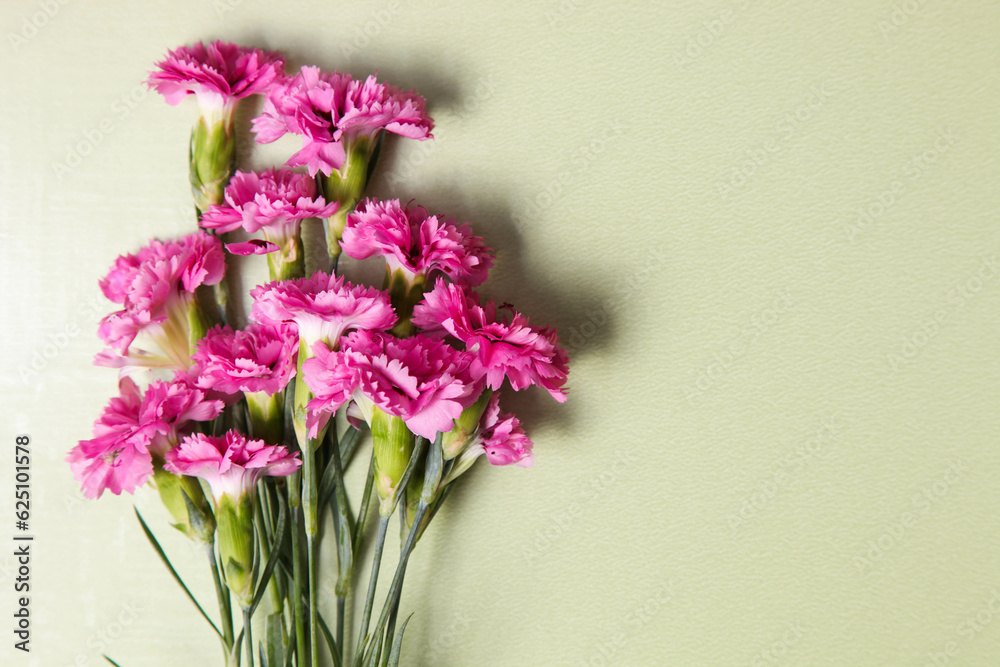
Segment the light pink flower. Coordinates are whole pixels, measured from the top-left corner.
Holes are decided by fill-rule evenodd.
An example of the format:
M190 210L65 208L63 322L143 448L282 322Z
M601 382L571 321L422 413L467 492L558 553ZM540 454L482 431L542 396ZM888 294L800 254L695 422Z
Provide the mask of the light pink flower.
M120 396L112 399L94 426L94 439L80 442L67 457L76 479L81 482L86 498L98 498L106 489L117 495L124 491L130 493L145 482L153 472L153 457L162 458L176 443L179 436L187 431L190 422L210 420L219 414L223 406L221 401L206 400L205 393L182 382L169 383L154 382L143 395L133 381L125 377L119 382Z
M106 316L101 322L97 333L111 348L97 358L100 365L124 366L141 361L144 365L181 368L187 365L187 310L194 292L200 286L218 284L224 275L225 267L221 242L204 232L198 232L173 241L162 242L155 240L134 255L120 256L100 284L105 295L121 305L122 309ZM149 334L160 355L142 350L127 354L128 348L139 333ZM113 352L126 358L117 358Z
M254 301L250 317L257 322L276 324L283 322L295 322L298 327L298 334L310 350L317 341L324 341L334 348L343 333L354 328L385 330L391 328L397 318L384 291L362 286L355 286L339 277L316 271L311 277L285 281L277 281L256 287L251 292Z
M316 397L308 406L311 412L309 423L312 436L324 426L330 415L351 398L362 404L366 401L390 415L402 418L412 432L432 440L437 433L450 431L463 409L474 403L482 391L482 383L476 380L470 372L471 355L453 348L438 340L419 335L403 339L367 331L354 331L345 338L339 351L332 352L320 343L314 347L314 357L303 364L304 381Z
M472 369L474 376L486 378L486 384L493 390L499 389L506 377L515 391L534 384L546 389L559 403L566 400L565 384L568 372L568 354L558 344L558 336L552 328L533 328L525 317L508 306L502 307L511 314L509 321L498 314L498 310L493 300L481 307L477 293L465 291L460 285L448 284L439 279L433 290L427 293L423 302L414 308L412 323L429 334L449 334L465 344L468 350L476 354Z
M188 47L184 46L169 52L167 57L157 64L157 70L150 73L147 84L163 95L169 104L176 105L189 94L195 94L203 109L221 109L232 106L237 100L255 93L263 93L274 80L283 76L284 60L280 55L216 40L207 46L200 42Z
M312 217L329 217L338 209L338 203L327 204L322 196L317 196L315 180L305 175L286 169L278 168L259 173L249 172L236 172L225 191L225 204L212 206L203 216L199 224L204 228L227 232L241 227L249 233L261 232L268 244L260 246L263 250L254 253L270 252L284 246L288 240L299 235L301 220ZM238 251L233 248L238 244L229 244L227 249L238 254L249 254L241 243Z
M435 273L444 274L454 282L470 285L478 285L485 281L489 269L493 263L493 254L480 237L474 236L467 224L456 226L451 219L441 219L420 206L402 206L399 200L382 201L368 198L359 204L355 211L348 215L341 244L345 253L356 259L365 259L374 255L384 256L390 271L403 270L412 284L414 276L420 275L428 282Z
M219 437L197 434L184 438L178 447L168 452L164 469L175 474L197 477L207 480L217 501L225 494L235 499L253 490L261 476L286 476L296 472L302 462L281 445L267 445L261 440L251 440L237 432L231 430Z
M303 136L303 147L285 163L289 166L306 165L311 177L321 171L328 176L343 165L346 153L343 143L361 135L375 136L381 129L415 139L430 139L433 122L426 114L424 99L413 92L400 92L395 88L378 83L373 76L360 83L346 74L322 72L318 67L303 67L297 75L270 90L260 117L253 119L253 129L260 143L271 143L288 132Z
M272 395L284 389L295 374L298 341L294 326L287 324L276 325L251 323L245 329L234 331L228 327L215 327L200 341L193 357L193 362L200 369L196 384L203 389L212 389L228 394L262 392Z

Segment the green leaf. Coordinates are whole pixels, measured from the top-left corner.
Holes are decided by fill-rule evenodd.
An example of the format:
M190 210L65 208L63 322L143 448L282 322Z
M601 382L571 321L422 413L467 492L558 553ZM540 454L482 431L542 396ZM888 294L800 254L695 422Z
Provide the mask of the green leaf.
M275 537L272 543L269 558L259 579L249 612L252 615L263 598L269 581L272 575L280 554L280 545L283 540L288 512L282 499L280 494L277 494L279 506L279 516L278 523L275 530Z
M284 664L284 650L282 626L283 614L280 610L265 617L264 627L265 631L265 641L261 642L260 653L260 660L262 667L267 667L271 665L278 667Z
M120 665L114 661L105 654L102 654L102 657L108 662L116 667L120 667Z
M398 667L399 660L403 635L408 621L412 618L413 614L410 614L404 621L397 634L393 643L388 659L387 667Z
M135 513L146 536L157 553L176 581L181 587L198 610L223 642L225 642L223 635L206 613L178 574L146 523L141 516L137 508L134 508Z

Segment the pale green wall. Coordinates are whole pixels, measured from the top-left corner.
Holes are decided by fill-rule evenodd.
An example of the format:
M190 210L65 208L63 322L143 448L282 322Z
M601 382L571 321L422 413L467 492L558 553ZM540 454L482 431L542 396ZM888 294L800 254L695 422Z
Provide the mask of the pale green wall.
M1000 468L998 407L998 132L999 6L996 2L855 1L823 3L736 0L701 3L483 2L108 2L6 1L0 11L0 177L5 433L28 432L34 441L33 653L16 656L4 629L3 664L48 666L99 665L99 639L124 667L218 664L217 647L136 530L129 497L80 502L64 458L114 391L114 372L89 366L99 347L91 304L104 309L95 282L115 257L150 238L191 230L184 158L193 105L172 109L138 84L168 47L220 37L285 51L294 62L369 74L427 95L437 124L434 144L394 143L374 189L470 221L500 253L487 293L558 329L574 349L570 401L562 407L538 391L512 398L537 444L533 471L476 466L415 553L403 605L414 615L405 645L408 665L923 665L947 659L949 665L996 665L1000 648ZM165 544L207 602L212 598L200 555L161 526ZM0 556L0 609L10 625L12 558ZM61 180L52 166L92 140L97 145ZM134 500L160 527L165 517L145 491ZM17 371L37 353L53 357L25 381ZM262 166L295 148L290 140L257 157ZM0 456L0 489L12 483L12 456Z

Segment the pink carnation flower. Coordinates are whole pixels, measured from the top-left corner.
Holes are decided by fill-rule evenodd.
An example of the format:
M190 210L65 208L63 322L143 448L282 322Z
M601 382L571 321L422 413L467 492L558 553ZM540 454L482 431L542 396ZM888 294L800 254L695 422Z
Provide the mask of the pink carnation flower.
M178 447L168 452L164 469L175 474L202 478L207 481L216 500L226 495L238 500L244 493L252 492L260 478L265 475L278 477L293 474L301 465L301 461L281 445L267 445L261 440L251 440L237 432L231 430L219 437L197 434L184 438Z
M76 479L81 482L86 498L99 498L106 489L117 495L126 492L131 493L146 481L153 471L153 457L162 458L192 421L207 421L218 415L223 407L222 401L206 400L204 393L182 382L168 383L154 382L143 395L133 381L124 377L119 384L120 396L112 399L94 426L94 439L80 442L67 457Z
M533 463L533 443L524 431L517 417L508 413L500 413L498 393L494 392L480 421L480 431L470 447L477 454L484 453L491 464L496 465L516 464L522 467L531 467Z
M285 246L288 240L299 236L301 220L312 217L329 217L338 209L338 203L326 204L324 198L317 195L315 180L305 175L286 169L273 169L258 173L236 172L225 191L225 204L211 206L199 222L203 228L229 232L241 227L249 233L261 232L268 244L260 247L267 248L262 252L269 252ZM247 254L241 244L239 254ZM226 248L233 252L234 243Z
M97 364L115 367L143 366L185 368L189 362L187 331L188 308L191 304L194 292L199 286L218 284L226 271L221 242L204 232L198 232L173 241L153 241L134 255L126 255L118 258L106 277L100 281L101 289L108 298L122 305L122 309L106 316L102 321L97 332L110 349L97 357ZM126 352L139 333L145 333L157 349L153 352L146 350Z
M303 363L304 380L316 398L309 403L309 418L310 436L314 437L336 410L351 398L362 405L362 414L369 415L364 405L373 405L390 415L402 418L413 433L433 440L438 432L450 431L463 409L474 403L482 391L482 383L477 381L470 372L471 355L453 348L440 341L419 335L404 339L365 331L354 331L343 340L341 350L334 353L319 343L314 348L315 357Z
M295 374L298 340L293 326L286 324L275 325L250 323L245 329L234 331L230 328L217 326L208 332L200 342L193 356L194 364L200 369L196 384L203 389L211 389L227 394L263 392L271 396L284 389Z
M546 389L559 403L566 400L565 384L568 372L568 354L559 346L556 332L549 327L533 328L525 317L508 306L503 308L511 313L510 320L498 315L498 310L493 300L481 307L477 293L465 291L460 285L448 284L439 279L433 290L427 293L423 302L415 307L412 319L413 324L431 334L449 334L465 344L468 350L476 354L472 367L473 374L478 377L485 377L487 386L494 390L499 389L506 377L515 391L534 384Z
M396 322L396 316L385 293L373 288L353 285L342 278L317 271L313 276L294 280L273 282L254 288L251 292L254 301L250 317L257 322L275 324L294 321L298 327L298 334L310 350L317 341L324 341L334 348L342 334L353 328L387 330Z
M440 219L419 206L403 207L398 200L382 201L368 199L361 202L355 211L348 215L341 243L344 252L356 259L365 259L375 255L384 256L390 273L401 269L413 285L415 276L421 276L426 282L435 273L442 273L455 282L470 285L478 285L485 281L489 269L493 264L492 253L480 237L474 236L466 223L456 227L451 220Z
M195 94L203 110L221 111L234 105L237 100L256 93L263 93L274 80L283 76L284 60L280 55L227 42L215 41L206 46L201 42L169 51L167 58L157 64L157 70L150 73L147 84L163 95L169 104L176 105L187 95Z
M303 147L285 163L290 166L306 165L311 177L321 171L328 176L342 167L346 155L344 143L363 135L374 137L381 129L415 139L429 139L433 123L426 114L424 99L413 92L400 92L395 88L378 83L373 76L361 83L342 73L325 73L316 67L304 67L294 77L275 87L269 92L261 115L253 120L253 129L260 143L271 143L288 132L303 136Z

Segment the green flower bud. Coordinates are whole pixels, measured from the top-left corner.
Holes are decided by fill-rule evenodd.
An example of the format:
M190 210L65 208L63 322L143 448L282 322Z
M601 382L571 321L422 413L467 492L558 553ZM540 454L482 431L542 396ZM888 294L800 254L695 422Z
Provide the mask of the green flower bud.
M252 431L252 438L261 439L270 444L279 444L283 442L284 434L284 391L279 391L272 395L260 390L260 392L245 392Z
M486 388L476 402L464 410L458 418L454 420L454 428L449 432L442 435L442 448L444 460L451 460L460 454L474 437L478 429L481 418L493 394L492 389Z
M189 177L196 208L200 217L212 204L221 204L224 200L224 191L235 169L236 143L233 131L233 116L232 109L224 109L221 113L208 118L201 116L192 130L190 145L189 166Z
M227 585L244 607L249 606L253 598L253 571L255 547L254 542L253 510L254 494L244 493L237 500L228 494L223 494L217 501L218 541L221 562Z
M154 466L153 481L161 500L175 521L172 525L191 539L204 544L211 542L216 528L216 524L209 504L197 478L186 476L179 476L164 470L161 462L155 462Z
M415 306L422 301L425 292L426 284L426 276L414 274L400 267L394 270L387 265L386 275L383 288L388 290L393 307L399 319L391 331L397 337L404 338L415 334L415 328L411 321L412 314Z
M327 176L319 174L320 187L327 202L337 202L341 205L334 214L325 220L329 255L335 266L341 252L340 242L348 213L352 212L361 198L367 185L371 171L370 167L374 166L373 152L381 140L374 141L367 136L360 136L344 141L345 159L341 168Z
M401 418L390 416L375 406L372 411L370 426L373 442L375 469L375 486L380 499L380 513L384 516L390 516L399 490L397 488L407 467L414 447L415 437Z

